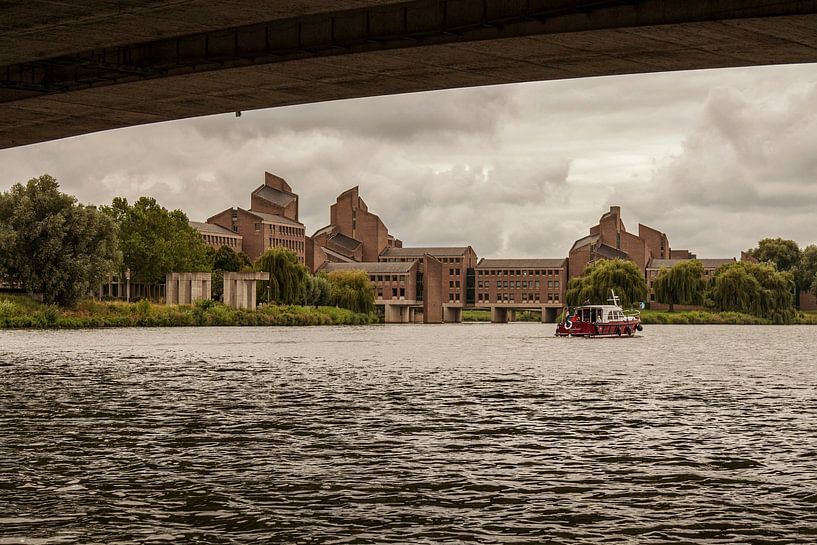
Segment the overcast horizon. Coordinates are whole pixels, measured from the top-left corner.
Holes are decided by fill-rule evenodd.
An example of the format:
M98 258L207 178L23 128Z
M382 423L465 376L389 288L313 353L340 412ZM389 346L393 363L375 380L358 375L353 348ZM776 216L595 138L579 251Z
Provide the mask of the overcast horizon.
M309 235L329 223L329 207L341 192L356 185L369 207L405 245L472 245L480 257L563 257L611 205L620 205L627 230L635 233L640 222L667 233L672 248L689 249L701 257L735 257L764 237L792 238L802 246L817 242L817 152L817 64L632 75L517 84L348 100L213 116L121 129L0 151L4 174L0 191L47 172L57 178L63 190L90 204L108 204L114 196L153 196L166 208L180 208L197 222L231 206L249 207L249 193L262 183L265 169L286 179L300 197L300 217Z

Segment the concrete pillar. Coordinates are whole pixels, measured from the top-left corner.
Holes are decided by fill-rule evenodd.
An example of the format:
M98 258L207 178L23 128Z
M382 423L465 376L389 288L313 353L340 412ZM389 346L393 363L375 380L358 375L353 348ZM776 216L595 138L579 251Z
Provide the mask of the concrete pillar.
M179 304L179 273L168 273L166 276L166 281L165 298L166 304L173 305Z
M212 275L209 273L205 273L205 278L203 284L203 298L208 299L212 299Z
M443 308L443 321L446 323L460 323L462 320L462 307L453 307L447 306Z
M256 281L252 279L242 281L246 295L245 302L245 308L251 309L255 309L257 305L257 298Z
M491 323L507 323L508 319L507 313L507 309L501 307L491 306Z
M234 308L244 308L255 309L257 300L256 293L256 281L262 281L269 280L269 273L246 273L224 272L224 303Z
M179 276L179 291L178 304L183 305L187 305L191 304L191 273L181 273Z
M402 323L401 308L399 305L388 304L384 304L384 323Z
M516 310L514 309L508 309L507 312L507 321L511 322L515 322L516 320Z
M543 323L555 323L557 318L559 309L552 307L544 307L542 310L542 317L541 319Z

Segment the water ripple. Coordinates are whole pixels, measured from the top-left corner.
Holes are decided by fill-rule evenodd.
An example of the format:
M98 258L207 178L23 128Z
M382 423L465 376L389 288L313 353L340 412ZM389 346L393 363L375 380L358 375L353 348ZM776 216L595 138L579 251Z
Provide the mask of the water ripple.
M549 543L801 543L817 541L817 376L814 367L813 329L794 327L650 327L642 337L602 342L552 338L550 328L536 324L328 328L234 328L0 333L0 545L75 543Z

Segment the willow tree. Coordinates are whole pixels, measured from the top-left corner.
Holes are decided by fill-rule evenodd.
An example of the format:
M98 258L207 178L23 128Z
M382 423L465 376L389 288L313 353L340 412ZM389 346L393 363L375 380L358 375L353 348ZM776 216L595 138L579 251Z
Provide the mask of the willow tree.
M296 254L287 249L280 247L276 247L267 251L255 261L255 270L270 273L270 280L265 283L260 283L258 296L260 300L270 303L274 302L278 304L307 304L309 293L311 287L309 270L299 262Z
M702 263L696 259L681 262L670 268L662 268L653 283L655 298L657 302L669 305L669 310L673 312L675 304L692 305L699 305L703 303L703 295L706 285L704 279L704 269Z
M721 311L734 311L747 313L771 320L776 323L787 323L792 321L794 315L793 308L794 279L791 273L778 271L773 263L754 263L740 262L722 266L716 272L706 289L706 298L710 305Z
M631 306L646 299L648 294L647 285L643 274L633 262L620 259L596 261L587 267L583 275L572 278L568 283L565 295L566 302L570 305L578 305L588 301L595 304L602 304L609 298L611 289L619 296L622 306Z
M346 271L332 271L326 277L329 283L330 291L330 299L333 305L351 310L354 312L367 313L373 312L375 299L374 290L367 274L363 271L350 270Z

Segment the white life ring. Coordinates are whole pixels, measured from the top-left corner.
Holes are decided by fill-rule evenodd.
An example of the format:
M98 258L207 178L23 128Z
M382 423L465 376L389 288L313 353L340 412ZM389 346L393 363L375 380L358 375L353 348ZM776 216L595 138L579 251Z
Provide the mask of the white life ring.
M569 317L566 317L564 327L568 330L572 329L573 324Z

